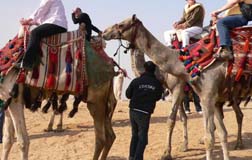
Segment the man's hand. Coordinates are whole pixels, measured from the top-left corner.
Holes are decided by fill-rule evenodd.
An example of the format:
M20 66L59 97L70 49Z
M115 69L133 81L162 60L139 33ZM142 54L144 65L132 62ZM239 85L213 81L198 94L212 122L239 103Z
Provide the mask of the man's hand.
M177 25L178 26L174 29L182 29L182 30L187 28L185 23Z
M176 30L178 23L178 22L174 22L176 23L173 23L173 26Z
M33 21L33 19L26 19L22 18L20 21L21 24L24 25L31 25L35 24Z
M212 18L213 17L217 17L221 12L218 10L214 11L211 13Z

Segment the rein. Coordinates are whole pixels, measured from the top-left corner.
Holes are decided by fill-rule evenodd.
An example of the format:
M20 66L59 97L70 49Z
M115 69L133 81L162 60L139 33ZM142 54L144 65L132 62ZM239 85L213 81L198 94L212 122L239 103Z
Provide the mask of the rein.
M124 51L125 55L129 49L134 49L135 47L135 42L138 31L138 27L143 24L142 23L140 20L136 19L131 25L129 25L126 27L121 31L120 30L118 31L120 36L119 41L119 46L116 51L114 55L115 56L117 55L120 48L121 47L125 48L126 50ZM132 34L131 39L128 46L123 45L121 36L122 36L123 33L131 29L132 29L131 34ZM133 29L131 28L134 27Z

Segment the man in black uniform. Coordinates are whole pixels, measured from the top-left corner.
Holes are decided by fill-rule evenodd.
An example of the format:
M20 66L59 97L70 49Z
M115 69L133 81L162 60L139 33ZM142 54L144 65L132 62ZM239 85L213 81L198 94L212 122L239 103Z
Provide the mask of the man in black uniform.
M131 100L129 105L130 109L130 119L132 130L132 136L130 145L130 149L129 160L143 160L143 156L145 148L148 143L148 132L151 115L153 113L156 103L161 97L163 92L163 88L161 83L157 79L154 74L156 66L153 62L149 61L144 63L145 72L140 77L133 80L130 84L126 91L126 96Z
M77 24L85 23L86 27L86 38L89 42L90 41L92 33L92 30L99 34L100 36L102 33L102 31L101 31L96 27L93 25L92 26L92 22L88 14L87 13L83 13L81 9L80 8L76 8L74 12L72 14L72 19L74 24L75 24L79 23Z

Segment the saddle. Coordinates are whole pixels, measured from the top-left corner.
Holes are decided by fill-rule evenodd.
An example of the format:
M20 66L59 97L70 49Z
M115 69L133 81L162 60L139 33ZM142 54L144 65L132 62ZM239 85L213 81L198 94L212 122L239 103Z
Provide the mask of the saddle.
M98 86L114 77L114 68L113 61L105 52L102 45L102 38L92 38L91 43L86 40L80 29L75 31L69 32L54 35L41 40L41 48L42 52L40 65L39 65L30 72L28 72L21 70L17 78L17 83L24 83L32 87L38 88L59 93L70 93L74 94L78 93L82 94L87 88L87 86ZM5 75L7 75L9 70L13 69L16 63L21 60L24 54L25 42L26 38L16 36L8 42L4 48L0 50L0 79L3 80Z
M214 28L210 33L210 34L201 39L197 42L181 50L181 55L179 58L184 64L187 71L191 76L193 78L200 75L200 73L214 62L216 58L213 58L213 54L216 53L219 47L219 40L216 36ZM227 70L227 76L235 76L235 81L239 81L242 75L247 77L252 74L252 56L251 43L252 27L248 26L243 26L245 27L240 27L236 28L231 31L231 36L233 45L234 61L230 61Z

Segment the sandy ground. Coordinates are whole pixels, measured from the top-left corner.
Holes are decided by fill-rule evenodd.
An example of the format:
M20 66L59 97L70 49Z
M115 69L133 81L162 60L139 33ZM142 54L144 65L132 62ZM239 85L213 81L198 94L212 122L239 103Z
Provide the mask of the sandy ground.
M72 119L64 117L64 126L65 132L57 133L52 132L48 133L42 132L46 128L49 120L50 114L43 114L40 112L32 113L26 109L25 114L29 134L31 141L30 145L29 160L91 160L94 148L94 132L92 119L87 109L83 103L79 108L79 111L76 116ZM182 144L182 124L179 120L175 127L173 137L173 146L172 155L174 159L189 160L201 160L205 159L205 154L204 145L200 145L198 141L204 134L202 116L195 112L189 116L189 151L185 152L180 152L180 144ZM233 149L235 144L237 127L234 113L231 108L225 107L225 122L228 132L228 138L231 160L252 160L252 103L245 109L242 105L243 114L244 112L243 138L245 149L237 151ZM164 150L167 133L167 116L171 108L171 103L167 101L158 103L155 112L152 117L149 133L149 143L145 152L145 160L156 160L160 158ZM118 103L113 119L113 125L117 137L109 155L108 160L127 160L129 148L130 137L131 131L128 116L128 101L124 101ZM214 154L215 160L221 160L222 154L219 141L216 133L216 140ZM10 154L10 160L20 160L19 153L17 144L15 142ZM194 111L193 105L191 105L192 110ZM0 149L2 149L1 144Z

